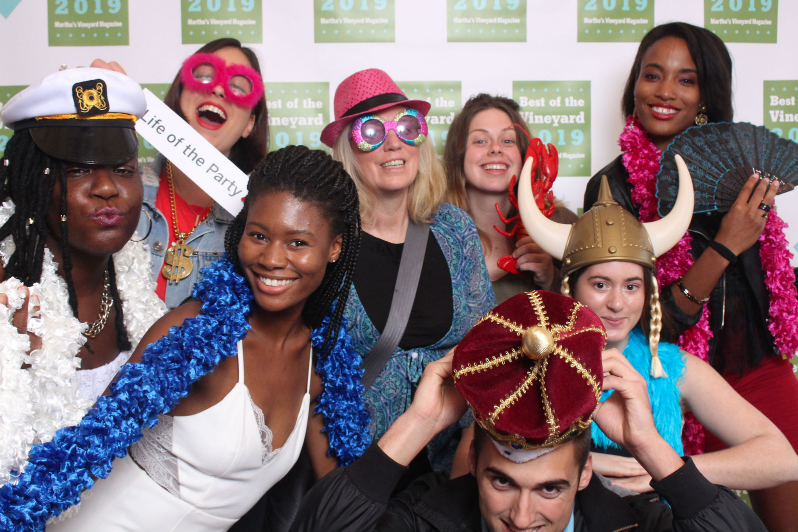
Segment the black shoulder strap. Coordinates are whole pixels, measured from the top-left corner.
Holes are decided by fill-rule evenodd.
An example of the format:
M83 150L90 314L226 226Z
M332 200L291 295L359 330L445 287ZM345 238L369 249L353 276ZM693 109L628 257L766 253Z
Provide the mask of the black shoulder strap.
M427 245L430 229L429 224L417 224L410 222L408 227L388 318L385 327L373 348L365 358L363 364L364 374L361 382L367 391L387 363L400 341L405 330L416 294Z

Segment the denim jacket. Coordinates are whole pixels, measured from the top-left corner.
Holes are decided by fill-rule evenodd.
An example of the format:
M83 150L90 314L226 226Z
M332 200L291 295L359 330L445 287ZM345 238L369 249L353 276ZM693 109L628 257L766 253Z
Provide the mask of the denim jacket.
M201 277L200 270L224 257L224 235L234 217L216 203L209 215L191 234L185 243L195 251L190 258L194 267L189 276L175 284L167 284L165 303L169 309L179 306L182 302L191 297L194 285ZM144 188L143 210L148 213L152 221L152 226L147 237L144 241L150 246L153 278L157 281L163 267L165 254L169 246L169 225L172 215L166 216L156 208L156 200L160 179L160 172L166 158L159 154L152 163L140 167ZM147 235L150 222L146 214L142 213L137 230L139 235Z

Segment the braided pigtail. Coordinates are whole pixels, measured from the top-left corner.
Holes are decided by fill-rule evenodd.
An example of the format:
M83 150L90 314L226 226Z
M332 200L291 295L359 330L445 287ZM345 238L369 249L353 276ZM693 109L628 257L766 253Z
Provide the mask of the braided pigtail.
M43 256L48 231L46 218L59 165L35 145L29 131L22 130L15 133L8 142L0 170L1 199L12 199L15 205L15 212L0 229L0 242L11 235L15 245L15 251L5 268L6 278L14 277L20 280L24 285L29 286L41 280Z
M561 283L561 288L560 293L565 296L567 297L571 297L570 294L570 290L569 275L565 274L562 278Z
M652 359L650 374L652 378L657 378L668 377L664 369L658 355L658 345L662 328L662 312L659 300L659 286L656 277L653 272L650 272L650 278L652 287L650 299L650 310L649 343Z

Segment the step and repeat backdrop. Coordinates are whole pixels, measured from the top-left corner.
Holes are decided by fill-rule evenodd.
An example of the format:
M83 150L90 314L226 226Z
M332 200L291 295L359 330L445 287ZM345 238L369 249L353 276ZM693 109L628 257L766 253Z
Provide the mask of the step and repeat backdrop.
M431 138L440 154L446 144L448 127L466 99L480 91L514 97L535 136L555 144L560 154L560 176L555 184L555 194L574 210L580 209L586 180L619 154L617 139L622 127L619 99L639 42L654 25L681 20L710 29L726 42L734 61L735 120L763 124L783 137L798 141L798 62L795 58L798 42L794 24L798 17L798 1L757 0L187 0L0 0L0 106L23 87L64 66L88 65L95 57L119 61L133 78L162 98L184 59L204 43L220 37L235 37L256 51L264 71L271 129L271 150L293 143L321 149L320 132L332 118L332 101L337 83L357 70L373 67L385 69L411 98L424 98L433 105L428 118ZM779 212L792 226L788 233L792 245L798 244L798 192L779 197ZM154 150L142 141L141 162L150 161ZM12 133L0 125L0 153Z

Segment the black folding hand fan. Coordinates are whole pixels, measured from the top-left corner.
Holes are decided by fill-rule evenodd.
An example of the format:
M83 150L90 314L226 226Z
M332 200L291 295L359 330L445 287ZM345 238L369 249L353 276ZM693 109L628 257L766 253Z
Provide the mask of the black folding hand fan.
M727 212L750 176L755 173L771 179L777 178L780 184L778 194L792 190L798 181L798 144L780 137L766 128L748 123L713 123L691 128L674 139L662 156L660 171L657 176L657 194L660 214L664 216L673 208L678 192L678 172L675 161L675 154L681 155L690 171L695 191L695 213L712 211Z

